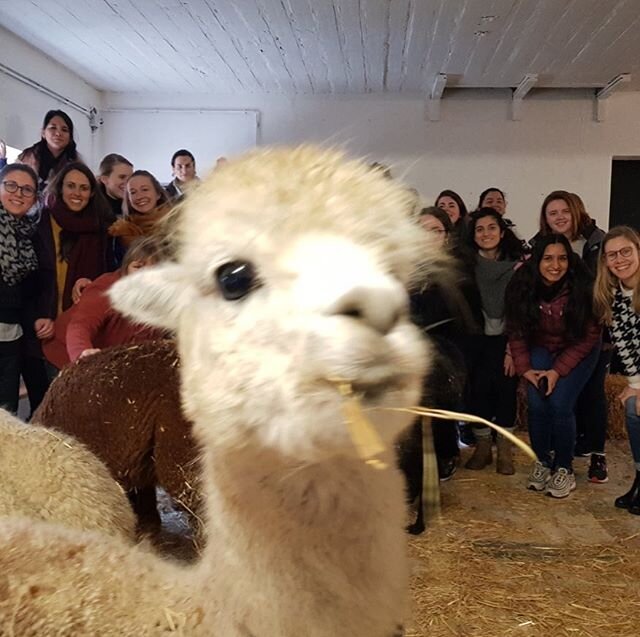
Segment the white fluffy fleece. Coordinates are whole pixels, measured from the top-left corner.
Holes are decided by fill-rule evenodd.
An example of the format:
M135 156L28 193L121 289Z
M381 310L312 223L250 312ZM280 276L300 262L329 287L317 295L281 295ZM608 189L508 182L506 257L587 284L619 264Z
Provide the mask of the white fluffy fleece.
M409 213L413 196L400 185L335 151L306 148L258 150L213 172L174 216L177 261L125 277L111 293L117 308L135 318L176 331L181 354L182 400L204 453L203 472L209 543L198 565L181 567L116 541L33 522L12 521L0 523L0 633L22 635L182 635L236 637L391 637L406 613L407 576L402 480L394 466L393 442L412 417L376 408L412 405L419 399L428 359L427 346L407 317L407 285L417 268L428 274L436 266L437 256ZM349 380L386 446L387 470L372 469L359 458L345 426L342 401L332 379ZM220 274L228 263L244 264L256 274L242 299L225 299Z

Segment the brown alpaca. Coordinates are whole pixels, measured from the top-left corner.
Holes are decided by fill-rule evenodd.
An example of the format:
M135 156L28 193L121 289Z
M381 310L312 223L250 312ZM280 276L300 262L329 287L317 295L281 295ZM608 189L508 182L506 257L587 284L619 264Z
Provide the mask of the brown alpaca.
M141 502L133 496L134 511L150 518L155 512L155 486L160 485L180 504L197 515L200 505L200 494L197 487L199 472L196 447L191 434L191 425L183 415L179 391L179 358L173 340L157 340L103 350L64 368L51 386L33 419L35 423L64 432L81 441L102 460L125 491L145 494L146 498Z

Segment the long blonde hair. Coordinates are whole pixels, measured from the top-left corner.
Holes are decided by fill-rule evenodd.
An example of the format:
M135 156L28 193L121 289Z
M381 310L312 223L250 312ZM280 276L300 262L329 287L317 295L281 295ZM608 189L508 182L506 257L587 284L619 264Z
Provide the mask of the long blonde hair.
M623 238L629 240L635 247L640 257L640 236L637 231L628 226L616 226L608 231L604 237L601 246L598 262L597 273L594 291L594 310L597 317L606 325L611 325L613 317L612 308L615 292L619 286L619 281L610 271L606 263L605 250L607 242L617 238ZM633 300L633 310L640 315L640 277L634 289Z

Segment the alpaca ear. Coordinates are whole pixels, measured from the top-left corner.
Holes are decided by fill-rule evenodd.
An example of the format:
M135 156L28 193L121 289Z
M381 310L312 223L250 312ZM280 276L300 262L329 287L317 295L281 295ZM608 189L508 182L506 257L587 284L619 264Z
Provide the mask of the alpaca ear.
M171 330L177 330L179 317L184 308L189 304L193 289L186 279L182 266L173 263L145 268L122 278L112 286L109 292L109 296L115 309L136 321L149 325Z

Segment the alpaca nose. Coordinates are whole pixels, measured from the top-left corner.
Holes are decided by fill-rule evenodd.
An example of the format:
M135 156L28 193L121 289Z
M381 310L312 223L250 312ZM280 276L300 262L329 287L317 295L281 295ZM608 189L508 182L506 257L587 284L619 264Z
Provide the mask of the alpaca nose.
M328 314L351 317L374 329L384 336L391 331L406 312L407 302L407 296L402 288L384 288L356 287L343 294L331 307Z

